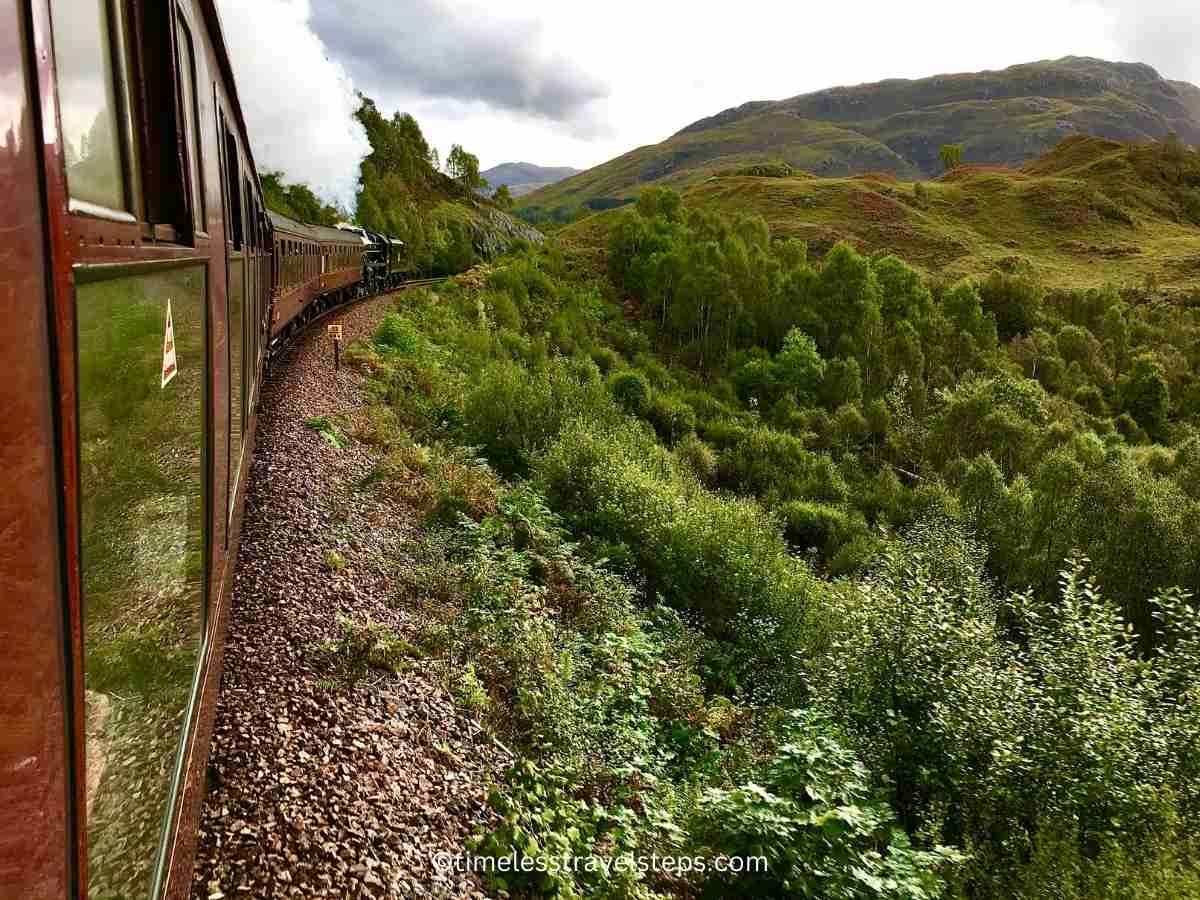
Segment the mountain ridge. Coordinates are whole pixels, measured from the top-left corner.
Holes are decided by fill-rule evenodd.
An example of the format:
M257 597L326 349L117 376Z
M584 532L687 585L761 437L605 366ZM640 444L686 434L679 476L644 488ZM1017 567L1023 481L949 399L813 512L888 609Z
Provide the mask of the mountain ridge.
M631 199L644 185L661 182L682 188L716 172L776 161L823 176L842 177L878 172L907 180L927 178L941 173L938 151L943 144L963 144L968 163L1018 166L1040 156L1071 135L1089 135L1138 144L1158 140L1174 130L1187 144L1200 144L1200 88L1185 82L1167 80L1145 63L1111 62L1090 57L1067 57L982 72L943 74L920 79L893 79L857 85L833 87L776 101L752 100L693 122L658 144L646 145L528 196L526 207L550 218L569 218L586 208L603 209Z
M521 196L539 188L547 186L577 174L582 170L569 166L549 167L526 162L510 162L496 165L480 173L493 190L503 185L508 186L512 196Z

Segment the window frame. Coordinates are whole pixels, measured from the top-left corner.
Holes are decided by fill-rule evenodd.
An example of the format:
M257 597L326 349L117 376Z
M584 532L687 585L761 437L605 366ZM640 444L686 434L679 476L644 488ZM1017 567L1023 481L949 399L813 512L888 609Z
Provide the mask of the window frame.
M192 230L193 244L196 237L208 237L208 213L200 105L200 71L192 26L177 4L174 8L174 25L172 35L176 43L174 55L177 111L180 126L179 141L183 152L182 168L185 179L186 198ZM185 70L191 87L191 98L185 97Z
M196 246L196 236L207 236L207 202L204 189L202 122L199 95L203 65L197 50L194 27L176 3L160 3L153 0L97 0L107 32L107 57L110 69L115 136L121 181L122 209L73 197L65 154L60 158L66 183L68 214L83 221L136 227L118 234L119 242L161 244L184 248ZM191 189L190 161L183 93L183 64L177 39L182 26L191 42L190 47L197 176L201 183L195 192ZM58 18L58 29L72 28L68 6L50 0L51 22ZM62 109L61 53L55 53L54 87ZM107 231L83 225L82 232L102 244Z

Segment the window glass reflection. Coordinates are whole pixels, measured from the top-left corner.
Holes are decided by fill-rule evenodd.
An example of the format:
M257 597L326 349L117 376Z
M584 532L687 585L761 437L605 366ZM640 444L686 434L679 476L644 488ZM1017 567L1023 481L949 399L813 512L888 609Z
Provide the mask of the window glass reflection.
M205 199L200 153L198 117L198 104L195 88L195 62L190 33L180 22L177 27L177 41L179 48L179 65L181 102L183 106L190 180L193 201L194 227L196 231L207 231Z
M116 210L126 210L121 143L121 112L113 63L113 46L107 0L53 0L52 7L55 60L69 191L72 198Z
M90 900L134 900L150 896L175 786L177 765L203 632L204 574L204 268L191 267L157 274L80 284L77 290L78 324L86 725L86 809ZM168 344L168 309L172 342Z

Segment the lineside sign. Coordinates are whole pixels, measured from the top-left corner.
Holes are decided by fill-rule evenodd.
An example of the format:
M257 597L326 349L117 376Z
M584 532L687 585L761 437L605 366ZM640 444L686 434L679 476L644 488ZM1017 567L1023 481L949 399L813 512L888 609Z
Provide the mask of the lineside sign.
M167 304L165 334L164 339L161 381L161 388L165 388L178 372L171 306L171 301L168 297Z

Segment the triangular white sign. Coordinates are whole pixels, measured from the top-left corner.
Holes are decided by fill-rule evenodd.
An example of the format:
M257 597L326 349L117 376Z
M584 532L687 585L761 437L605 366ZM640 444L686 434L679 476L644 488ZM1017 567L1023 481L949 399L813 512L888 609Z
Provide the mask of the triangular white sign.
M165 334L163 352L161 388L165 388L178 372L177 365L174 333L170 299L168 298L167 305Z

